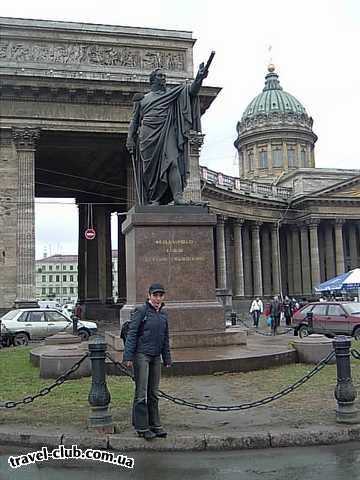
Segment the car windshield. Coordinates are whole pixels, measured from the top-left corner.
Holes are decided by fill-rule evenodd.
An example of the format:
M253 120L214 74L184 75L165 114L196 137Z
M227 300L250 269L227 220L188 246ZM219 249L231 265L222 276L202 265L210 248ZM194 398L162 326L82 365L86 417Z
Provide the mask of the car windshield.
M360 314L360 303L356 302L352 302L343 305L346 310L349 314Z
M12 320L18 315L19 311L20 310L12 310L8 312L3 316L1 318L2 322L4 320Z

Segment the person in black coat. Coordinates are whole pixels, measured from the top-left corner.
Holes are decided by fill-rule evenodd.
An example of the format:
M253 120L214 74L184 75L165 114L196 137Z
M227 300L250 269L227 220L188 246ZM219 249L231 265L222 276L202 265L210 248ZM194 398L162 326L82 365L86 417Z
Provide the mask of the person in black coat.
M272 335L276 335L277 328L280 324L281 310L281 304L279 300L278 296L274 296L270 306L270 314L272 318L271 329L272 327Z
M171 366L171 357L169 343L168 317L163 302L165 294L165 288L156 282L149 287L148 299L141 307L136 309L132 318L125 344L123 360L128 369L133 367L135 380L135 392L133 406L133 425L139 436L143 437L147 440L151 440L157 437L166 437L167 433L161 426L158 404L158 396L161 366L160 355L166 368Z

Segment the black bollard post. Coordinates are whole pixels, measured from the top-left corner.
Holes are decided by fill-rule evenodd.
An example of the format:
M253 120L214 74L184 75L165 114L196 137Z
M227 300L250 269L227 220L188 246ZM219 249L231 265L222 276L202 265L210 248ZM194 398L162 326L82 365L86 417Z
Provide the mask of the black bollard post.
M73 326L73 335L77 336L78 332L78 320L79 320L77 316L75 315L72 316Z
M357 394L352 382L351 373L350 354L351 338L344 336L338 336L334 339L333 344L336 356L337 376L337 384L335 390L335 397L337 401L336 416L337 423L357 423L360 421L357 410L354 404Z
M89 393L88 400L91 406L91 411L88 420L88 428L96 431L100 433L114 433L114 427L111 414L109 410L109 406L111 398L109 391L106 384L105 360L106 356L106 343L101 336L96 336L88 345L91 363L92 381L91 389Z
M231 324L232 326L236 326L237 324L237 319L236 312L232 311L230 315L231 320Z

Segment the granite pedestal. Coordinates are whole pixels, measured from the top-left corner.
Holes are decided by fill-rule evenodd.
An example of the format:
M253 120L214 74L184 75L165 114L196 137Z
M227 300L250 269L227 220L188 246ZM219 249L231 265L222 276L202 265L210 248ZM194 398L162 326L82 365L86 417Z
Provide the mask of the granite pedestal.
M232 343L225 331L224 307L216 300L213 228L216 223L216 215L208 213L208 207L196 206L159 206L155 207L143 206L130 209L122 227L126 244L127 294L127 302L120 312L121 324L128 319L134 307L143 303L146 298L149 285L158 281L166 287L166 307L169 313L169 324L173 345L186 346L212 345L211 337L219 346L219 335L227 344Z

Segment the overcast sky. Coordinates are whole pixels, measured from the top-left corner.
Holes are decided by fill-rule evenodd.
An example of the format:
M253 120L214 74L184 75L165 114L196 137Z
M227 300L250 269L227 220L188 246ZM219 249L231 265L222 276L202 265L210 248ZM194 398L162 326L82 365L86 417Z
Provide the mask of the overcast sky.
M236 175L236 153L232 144L236 137L236 124L248 104L262 90L269 58L268 45L272 46L271 55L284 90L297 97L314 119L313 129L319 138L315 151L316 166L331 168L360 168L359 116L360 106L360 74L359 57L360 35L360 0L303 0L299 2L288 0L225 0L221 2L212 0L153 0L148 2L116 0L63 0L56 2L37 0L11 0L0 4L0 16L70 21L189 30L197 40L194 47L195 66L207 58L212 49L217 53L204 85L220 86L223 90L203 118L203 128L206 138L200 160L202 165L232 175ZM37 259L46 245L51 252L74 253L77 247L77 222L73 206L39 205L36 210ZM53 223L50 217L57 218Z

